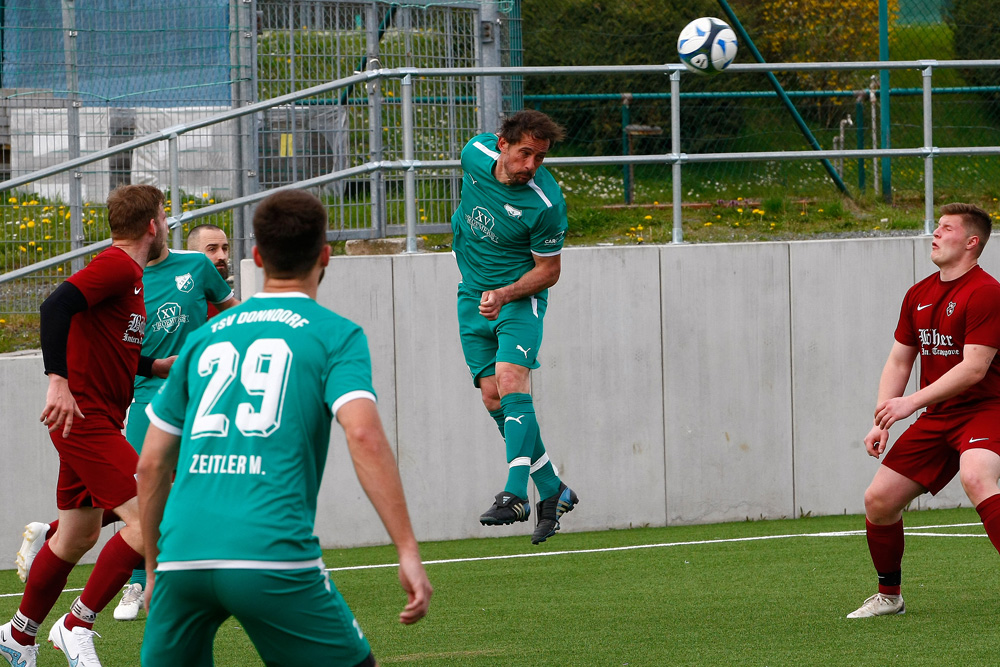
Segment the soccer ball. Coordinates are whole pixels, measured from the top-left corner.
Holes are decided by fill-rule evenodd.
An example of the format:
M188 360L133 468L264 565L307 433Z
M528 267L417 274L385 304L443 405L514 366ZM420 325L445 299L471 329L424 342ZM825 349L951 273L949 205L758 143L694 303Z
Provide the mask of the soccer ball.
M737 51L737 42L735 33L728 24L719 19L711 17L702 17L690 22L680 33L677 46L680 59L687 68L697 73L706 74L714 74L720 72L734 61Z

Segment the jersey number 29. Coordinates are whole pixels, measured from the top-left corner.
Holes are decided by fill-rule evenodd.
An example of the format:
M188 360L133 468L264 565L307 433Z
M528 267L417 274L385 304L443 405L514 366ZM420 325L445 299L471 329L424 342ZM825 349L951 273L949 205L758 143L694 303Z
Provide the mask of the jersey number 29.
M236 426L244 436L267 437L279 427L287 382L293 354L283 339L257 339L247 349L241 366L240 353L230 341L212 344L205 348L198 361L198 373L203 377L210 376L198 406L197 412L192 424L191 437L224 437L228 435L230 419L225 414L212 411L237 377L247 393L252 396L261 396L260 409L256 410L250 402L238 403L235 420Z

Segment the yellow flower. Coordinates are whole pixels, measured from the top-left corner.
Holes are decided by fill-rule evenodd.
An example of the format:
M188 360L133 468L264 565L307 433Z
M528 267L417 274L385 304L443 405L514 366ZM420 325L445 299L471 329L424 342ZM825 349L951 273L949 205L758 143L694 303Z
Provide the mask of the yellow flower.
M20 230L25 230L27 226L26 225L22 223L19 227Z
M57 267L57 272L62 272L63 270L63 268L61 267Z
M642 225L638 225L637 229L641 231L642 229L643 231L643 227Z
M643 219L647 220L651 220L652 218L652 216L651 215L647 215L643 217L645 218Z
M823 213L824 211L825 210L821 208L819 209L818 210L819 213Z
M23 252L27 252L27 248L24 246L19 246L20 251Z
M5 324L6 322L6 320L2 318L0 318L0 324Z
M209 199L209 193L203 193L202 197L207 199L208 197Z
M704 226L711 226L714 224L711 222L708 222L704 223Z
M89 210L89 214L91 215L95 215L96 214L95 210Z
M658 201L654 201L653 204L654 206L658 206L659 204L659 202Z
M38 203L38 201L36 200L31 200L29 203L29 205L37 205Z
M214 198L208 200L210 204L214 204L215 202Z
M716 219L721 219L721 215L716 215Z
M31 220L26 223L28 228L33 228L35 225L35 221L33 220Z
M64 216L67 220L68 219L71 217L71 212L67 210Z
M739 197L738 196L737 201L743 201L743 197Z
M806 215L805 211L801 211L800 214L800 216L804 216Z
M631 231L633 232L637 230L636 229L635 227L631 227L630 230Z
M50 235L45 235L44 238L44 240L51 240L53 237Z
M30 246L35 246L36 244L36 242L35 241L31 241L27 244Z
M743 213L743 208L737 208L737 212L741 214Z
M15 197L11 197L8 199L8 203L15 203L19 200Z

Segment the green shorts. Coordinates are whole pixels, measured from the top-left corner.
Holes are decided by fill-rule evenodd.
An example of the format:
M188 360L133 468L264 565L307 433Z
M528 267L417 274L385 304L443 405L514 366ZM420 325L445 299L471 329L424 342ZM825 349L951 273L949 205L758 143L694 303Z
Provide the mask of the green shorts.
M324 571L316 567L294 570L214 569L157 572L141 653L141 662L144 667L170 666L209 667L213 664L213 641L219 627L230 616L235 617L254 645L264 663L270 666L333 665L355 666L370 661L371 649L353 614Z
M479 386L480 378L495 375L495 362L511 363L531 369L538 368L537 354L542 340L544 315L547 307L547 289L533 296L504 304L496 321L489 321L478 312L482 292L470 289L460 284L458 289L457 310L460 337L464 355L475 386Z
M125 435L127 440L138 453L141 453L142 448L146 433L150 424L146 409L149 403L143 402L133 402L129 407L126 424Z

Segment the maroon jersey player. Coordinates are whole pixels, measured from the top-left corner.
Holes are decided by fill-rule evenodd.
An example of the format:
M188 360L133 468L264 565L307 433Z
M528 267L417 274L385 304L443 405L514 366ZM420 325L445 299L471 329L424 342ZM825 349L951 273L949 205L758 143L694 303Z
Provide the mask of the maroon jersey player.
M170 362L139 359L146 317L143 295L142 271L149 259L158 256L166 243L167 229L162 193L152 186L132 185L116 189L108 197L108 216L113 244L54 291L41 307L41 332L44 366L50 382L40 420L48 428L60 460L56 494L60 529L43 545L34 560L20 606L10 623L0 626L0 654L14 664L35 665L37 630L57 601L76 562L98 541L104 509L112 510L127 524L103 548L83 591L70 610L53 625L48 637L72 665L83 667L100 664L94 651L92 627L98 613L112 600L135 568L144 562L134 475L138 456L122 434L123 420L131 400L135 373L165 375Z
M932 244L931 259L940 270L911 287L903 301L892 349L882 372L873 426L865 439L867 453L877 459L885 452L890 425L926 408L886 454L865 494L866 528L869 549L878 577L878 592L847 617L856 618L905 613L901 589L901 566L904 544L902 510L923 492L938 493L958 472L966 494L979 513L992 544L1000 550L1000 370L1000 284L977 264L992 229L989 214L974 205L954 203L943 206ZM903 395L914 363L920 357L919 390Z

